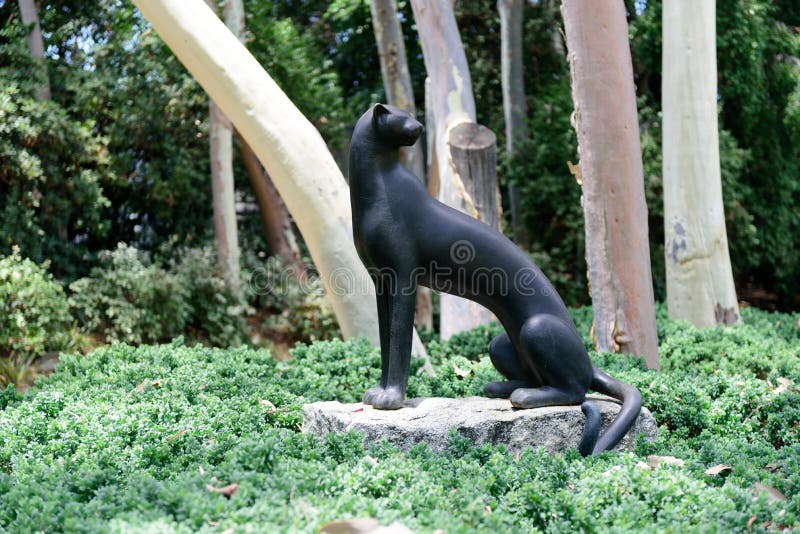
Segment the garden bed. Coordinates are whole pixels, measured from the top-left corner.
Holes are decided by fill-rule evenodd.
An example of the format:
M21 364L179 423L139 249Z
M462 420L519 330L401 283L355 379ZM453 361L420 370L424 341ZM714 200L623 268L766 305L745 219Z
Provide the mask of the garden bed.
M646 371L637 359L593 354L595 362L610 373L639 387L660 426L657 441L637 440L633 452L582 458L574 451L552 456L530 448L515 456L493 446L474 447L454 433L445 451L435 454L422 444L405 453L387 444L365 450L357 433L318 439L299 432L302 404L319 400L355 401L379 378L379 353L362 341L332 341L294 348L291 361L276 362L266 350L189 348L179 340L167 345L133 347L119 344L84 356L64 356L56 371L22 395L10 388L0 393L0 532L63 531L253 532L312 531L333 520L373 516L386 526L396 520L417 532L461 532L602 531L744 531L777 530L800 525L800 329L797 316L744 310L745 325L703 331L658 317L663 372ZM427 339L438 377L412 376L409 396L457 396L478 394L484 382L497 377L484 351L495 327L460 335L446 343ZM589 311L575 311L580 332L588 332Z

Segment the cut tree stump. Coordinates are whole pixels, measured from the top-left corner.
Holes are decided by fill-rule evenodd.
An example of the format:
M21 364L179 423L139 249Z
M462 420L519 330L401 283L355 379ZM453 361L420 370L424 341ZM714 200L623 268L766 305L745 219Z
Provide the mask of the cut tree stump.
M483 222L495 228L499 229L500 208L496 166L497 162L496 136L490 129L482 125L474 123L461 123L450 132L450 148L452 160L455 170L473 203L476 213L470 213Z

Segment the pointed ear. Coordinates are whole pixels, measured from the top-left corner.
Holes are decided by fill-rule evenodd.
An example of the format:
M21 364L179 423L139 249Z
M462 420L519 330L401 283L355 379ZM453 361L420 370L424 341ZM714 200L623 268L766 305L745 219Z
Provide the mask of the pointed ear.
M373 126L377 126L379 121L382 116L391 113L383 104L377 103L373 108Z

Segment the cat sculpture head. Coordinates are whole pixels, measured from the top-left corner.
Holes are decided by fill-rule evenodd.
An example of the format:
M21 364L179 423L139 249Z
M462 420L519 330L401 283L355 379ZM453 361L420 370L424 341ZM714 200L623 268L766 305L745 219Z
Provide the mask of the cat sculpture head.
M372 109L372 124L376 136L381 142L391 146L411 146L417 141L423 129L423 125L419 122L407 112L396 107L379 103L374 105Z

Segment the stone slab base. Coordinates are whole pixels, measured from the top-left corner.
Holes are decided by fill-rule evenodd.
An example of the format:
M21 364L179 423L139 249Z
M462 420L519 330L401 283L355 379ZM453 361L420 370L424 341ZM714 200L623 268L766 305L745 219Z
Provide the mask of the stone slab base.
M577 447L584 428L585 418L579 406L563 406L532 409L513 409L509 400L471 397L467 398L420 398L407 400L404 408L391 411L375 409L361 403L345 404L335 401L310 403L303 407L303 431L322 437L331 432L338 433L354 430L365 433L365 445L385 440L406 451L425 441L433 451L442 451L448 445L448 434L451 427L478 446L488 443L503 444L513 455L528 446L544 447L550 454ZM633 436L643 432L651 440L655 438L657 425L649 410L644 407L633 428L618 446L618 450L630 450ZM618 412L621 404L607 397L590 395L589 399L595 402L600 412L604 431Z

